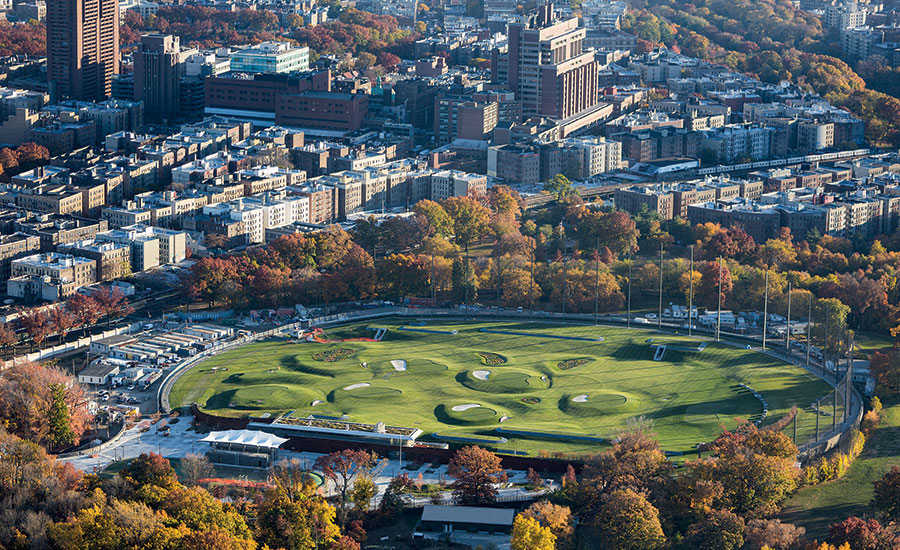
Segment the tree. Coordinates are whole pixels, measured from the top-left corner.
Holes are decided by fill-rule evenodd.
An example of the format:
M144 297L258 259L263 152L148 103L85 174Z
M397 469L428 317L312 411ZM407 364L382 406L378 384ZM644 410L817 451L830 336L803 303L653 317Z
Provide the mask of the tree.
M351 501L350 496L353 482L358 477L368 477L379 462L376 454L361 450L351 450L347 449L321 456L316 460L314 466L317 470L322 471L325 476L334 483L339 496L338 511L338 519L342 529L347 523L347 506Z
M548 527L543 527L536 519L519 513L514 520L512 532L511 546L513 550L555 550L555 545L556 537Z
M797 545L798 541L802 539L806 532L805 528L783 523L779 520L751 519L748 523L744 538L752 550L761 550L764 546L773 550L789 550Z
M57 334L61 344L66 333L77 325L78 321L76 317L61 305L57 305L50 310L48 321L51 330Z
M44 310L37 308L20 311L18 319L18 323L30 337L30 349L33 351L35 344L39 345L43 342L50 330L49 319Z
M495 486L506 481L508 477L501 467L501 459L492 452L477 446L468 446L460 449L453 455L448 466L447 474L456 479L452 485L454 497L458 502L464 505L477 505L496 501L497 490Z
M96 323L100 316L99 305L95 299L88 295L77 292L66 300L65 307L76 319L77 325L82 327L82 335L86 334L87 327Z
M77 437L73 429L66 400L66 394L65 387L58 383L50 385L51 399L50 409L48 413L49 429L49 445L51 449L58 449L63 448L77 441Z
M701 521L690 526L687 531L684 543L685 548L696 550L738 550L743 546L745 525L743 519L735 514L726 510L712 510Z
M658 510L642 495L630 489L620 489L608 495L593 520L593 527L597 535L597 541L602 548L612 550L654 550L663 548L667 542L660 523Z
M212 477L215 471L213 466L205 454L189 453L181 459L180 463L184 478L184 482L189 486L194 486L198 484L201 479Z
M574 188L570 180L564 174L557 174L544 183L544 190L553 194L559 199L565 198L565 197L574 192Z
M114 286L109 286L95 292L93 296L97 303L99 312L106 317L107 327L111 324L112 320L121 318L131 314L135 311L129 304L121 288Z
M487 231L490 217L490 211L473 197L450 197L441 204L453 222L453 233L455 241L467 250L470 244L482 238Z
M0 325L0 349L2 349L5 355L8 350L13 349L18 341L18 337L13 329L7 324Z
M518 515L535 519L543 526L549 528L555 537L559 548L568 547L570 539L574 531L572 512L569 507L560 505L554 504L546 500L542 500L533 504Z
M51 434L51 425L50 412L54 406L60 407L59 388L62 388L62 398L68 411L67 423L76 440L80 437L87 427L90 418L83 389L73 378L58 368L32 363L21 363L0 371L0 424L11 433L34 442L45 448L53 447L55 436ZM61 434L68 438L68 431L60 423L67 418L57 409L57 435Z
M173 489L178 485L176 473L168 460L161 455L152 453L142 453L120 472L120 476L138 486L150 485L169 490Z
M258 542L265 544L272 548L282 548L286 550L322 550L331 546L340 536L340 529L335 523L335 509L317 491L314 483L308 479L291 494L285 491L285 487L280 483L266 494L258 508L256 528Z
M362 52L358 54L357 59L354 66L357 70L365 69L373 66L376 62L376 58L373 54L366 52Z
M895 465L879 479L874 482L874 488L872 504L879 516L889 521L897 521L900 517L900 467Z
M478 279L473 266L463 257L459 257L452 262L451 283L454 302L463 303L467 296L469 301L476 300L478 292Z
M695 290L695 297L697 302L709 308L714 309L718 307L720 290L719 285L719 279L720 267L718 262L709 262L702 268L700 285ZM727 299L733 289L733 284L729 267L722 262L721 269L722 284L721 287L721 304L723 308L727 302Z
M854 550L893 550L900 546L900 538L889 529L882 526L880 522L874 519L865 520L855 516L851 516L841 522L831 525L829 529L830 538L833 544L848 544Z
M444 237L451 237L453 234L453 220L441 204L437 202L425 199L416 203L414 207L414 212L418 215L423 216L426 220L432 231L436 235Z
M224 503L212 496L203 488L188 488L177 486L168 493L160 506L172 519L183 524L188 528L194 530L206 530L213 529L224 532L235 537L248 540L252 539L252 534L243 517L230 504Z

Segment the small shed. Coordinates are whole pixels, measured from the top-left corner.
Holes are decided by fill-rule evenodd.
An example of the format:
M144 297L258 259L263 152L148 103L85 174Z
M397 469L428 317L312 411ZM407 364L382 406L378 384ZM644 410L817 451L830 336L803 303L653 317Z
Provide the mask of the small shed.
M417 530L424 533L444 533L451 534L455 532L478 533L497 535L506 535L511 534L515 513L515 509L460 506L433 505L428 504L423 508L422 517Z

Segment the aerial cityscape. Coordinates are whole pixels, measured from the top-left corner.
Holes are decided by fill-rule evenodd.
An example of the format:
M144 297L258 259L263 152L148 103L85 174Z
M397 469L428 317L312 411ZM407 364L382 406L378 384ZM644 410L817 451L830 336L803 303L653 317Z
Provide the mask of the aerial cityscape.
M0 550L900 550L900 3L853 0L536 0L0 0Z

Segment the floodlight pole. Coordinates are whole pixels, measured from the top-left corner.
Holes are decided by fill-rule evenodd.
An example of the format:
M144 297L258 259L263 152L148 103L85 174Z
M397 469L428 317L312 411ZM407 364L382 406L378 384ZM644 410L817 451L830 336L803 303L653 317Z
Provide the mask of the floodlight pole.
M497 280L497 318L499 319L500 315L501 303L501 272L500 265L501 257L498 251L497 256L497 268L496 272Z
M722 260L720 256L719 260L718 289L718 301L717 312L716 335L716 341L720 341L721 321L722 295Z
M786 350L786 354L790 357L790 339L791 317L791 303L792 285L789 281L788 291L787 314L787 324L785 342Z
M809 369L810 359L811 336L812 320L812 293L810 293L808 297L808 306L807 331L806 361L806 368Z
M630 329L631 313L631 294L632 284L633 262L633 256L628 260L629 270L628 280L627 303L627 307L626 328Z
M595 325L599 324L598 323L599 292L599 274L600 254L599 250L600 240L599 235L597 239L597 244L595 260L595 306L594 317Z
M466 315L465 317L467 321L469 317L469 307L468 303L469 287L469 257L468 244L467 242L465 252L466 252L465 263L464 285L465 293L465 301Z
M688 318L688 335L691 336L692 332L692 325L693 321L692 317L693 287L694 258L694 246L690 245L690 259L689 282Z
M431 306L432 310L432 315L434 315L434 311L436 306L435 285L434 257L434 252L431 255L431 298L432 302Z
M823 367L823 371L827 371L827 350L828 340L829 318L829 309L826 304L825 311L825 319L823 341L822 358ZM834 373L835 379L835 383L837 383L837 370L836 368Z
M533 316L533 297L534 275L535 249L533 247L531 257L530 275L529 288L529 321L531 321Z
M765 272L765 280L764 303L763 328L762 329L762 350L765 351L766 349L767 327L767 321L768 313L767 315L768 295L768 268Z
M657 319L658 329L661 333L662 304L663 301L662 294L663 257L663 244L664 243L660 242L660 248L659 271L659 286L658 309L658 315Z
M563 268L562 272L563 278L563 291L562 314L564 318L566 314L567 290L567 258L563 256Z

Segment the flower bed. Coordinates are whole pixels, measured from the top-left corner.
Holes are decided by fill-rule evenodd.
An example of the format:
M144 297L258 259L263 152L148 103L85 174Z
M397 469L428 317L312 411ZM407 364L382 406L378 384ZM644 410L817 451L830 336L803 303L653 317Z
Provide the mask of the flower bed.
M335 348L313 354L313 359L325 362L336 362L347 358L355 354L358 350L351 348Z
M541 398L534 396L528 396L521 398L521 402L528 404L537 404L541 402Z
M584 365L584 364L588 363L588 359L582 358L577 358L575 359L569 359L559 362L557 366L563 370L567 370Z
M504 364L507 362L507 358L501 355L495 353L485 352L478 352L475 354L479 356L483 364L490 366L494 366Z

